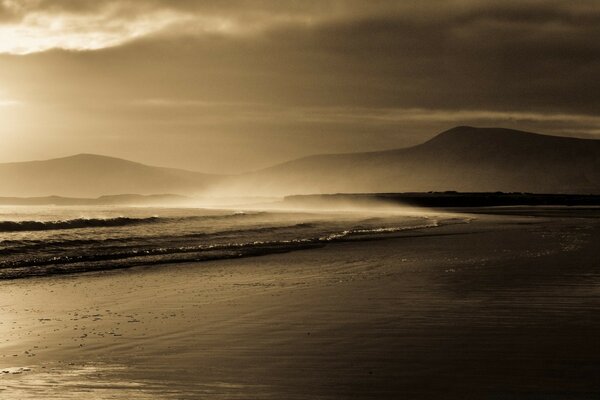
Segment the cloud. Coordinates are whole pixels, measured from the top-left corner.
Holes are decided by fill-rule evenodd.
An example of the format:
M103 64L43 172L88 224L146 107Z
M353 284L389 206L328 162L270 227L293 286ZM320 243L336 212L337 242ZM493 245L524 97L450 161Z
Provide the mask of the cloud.
M276 25L311 24L321 19L319 13L322 8L314 2L308 2L301 7L292 3L282 7L280 2L248 2L244 1L220 2L211 2L139 0L100 0L96 1L80 0L1 0L0 5L0 53L22 55L56 49L75 51L86 51L118 46L136 39L162 34L170 35L237 34L246 34L260 32Z
M73 71L62 87L53 87L52 94L56 102L62 97L86 97L80 91L94 89L95 99L138 92L139 97L198 99L294 105L487 110L547 113L596 114L600 111L600 82L597 78L600 64L600 28L600 12L594 2L582 1L435 1L429 2L365 1L305 1L301 2L146 0L111 2L81 1L39 1L15 23L25 27L41 15L72 19L71 23L58 23L51 35L39 28L36 35L23 35L20 41L0 40L0 48L22 53L54 48L97 49L82 55L51 52L45 57L32 54L30 65L23 61L14 71L34 70L43 64L45 69L34 73L52 79L60 78L65 70ZM16 31L4 28L5 35Z
M151 0L0 0L0 53L25 54L56 49L77 51L101 49L121 45L137 39L164 35L179 36L194 36L210 34L226 35L250 35L272 30L297 27L308 31L326 26L347 30L352 26L372 29L359 42L375 39L373 35L386 34L380 28L390 23L408 36L387 36L385 40L402 42L423 39L426 45L438 47L446 41L435 43L430 40L453 38L469 42L474 39L473 33L479 33L495 42L510 40L513 33L523 33L531 38L532 28L540 34L564 41L574 29L580 31L597 28L599 12L593 1L551 1L542 3L534 0L494 2L490 0L450 0L410 1L379 0L366 2L361 0L310 0L287 2L276 0L234 0L228 1ZM344 40L344 35L336 35L332 39ZM423 50L427 46L415 46Z
M174 11L157 9L153 10L141 10L137 15L130 10L132 5L116 3L108 3L97 10L86 8L82 10L73 9L67 10L48 9L42 8L29 11L26 7L16 9L20 17L0 25L0 53L16 54L21 55L44 51L52 49L60 49L76 51L89 50L95 50L119 45L138 38L163 30L172 25L186 20L186 16Z
M596 115L600 110L600 82L597 78L600 65L600 23L600 12L593 2L483 1L404 2L388 1L360 2L338 1L301 2L237 1L182 1L82 2L42 2L27 15L44 14L113 22L112 31L105 29L104 22L66 25L76 33L49 35L41 48L49 49L62 39L62 47L98 47L97 51L36 53L17 61L5 56L2 61L5 85L11 85L25 75L38 78L35 84L23 81L12 92L50 98L54 101L109 102L116 97L170 98L179 100L264 103L291 106L477 110ZM95 42L87 37L98 31L104 32ZM145 13L133 12L141 6Z
M205 117L202 113L213 115L221 114L223 118L231 119L240 116L248 120L275 119L286 119L298 121L308 121L320 123L339 122L391 123L413 121L431 121L451 123L459 123L463 121L503 121L551 122L583 124L600 128L600 116L581 114L553 113L520 112L516 111L469 110L406 108L335 107L285 106L264 103L220 102L201 100L158 98L135 99L123 105L140 109L145 113L155 113L187 110L190 115Z
M326 130L350 138L358 132L389 133L401 127L422 130L419 126L438 126L437 130L429 130L432 134L456 125L495 126L507 126L554 134L581 137L597 137L600 130L600 116L581 114L506 111L477 109L465 110L445 109L348 107L326 106L313 107L309 106L289 106L255 103L231 102L214 102L203 100L186 100L163 98L136 99L123 105L124 113L137 115L160 125L167 126L174 121L178 123L196 127L201 130L208 127L220 129L224 127L234 128L243 127L246 131L263 129L275 133L278 127L292 127L295 131Z

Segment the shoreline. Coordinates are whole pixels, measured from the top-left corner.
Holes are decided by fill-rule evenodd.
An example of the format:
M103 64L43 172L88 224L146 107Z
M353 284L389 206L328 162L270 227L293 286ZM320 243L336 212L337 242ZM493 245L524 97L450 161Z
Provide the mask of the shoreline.
M595 219L489 216L478 215L474 222L440 227L421 234L367 242L332 243L322 248L250 258L58 276L0 282L1 341L0 349L2 368L10 372L0 374L0 394L24 399L55 395L61 398L78 398L91 392L98 398L191 398L206 396L217 398L392 398L405 394L414 398L440 398L428 382L435 379L447 398L480 398L484 396L548 396L554 398L579 398L600 393L600 387L593 378L600 370L600 355L594 346L600 327L594 317L600 309L600 298L594 288L600 280L594 243L600 236L600 223Z
M351 204L368 206L377 203L388 205L423 207L431 209L458 209L511 206L523 207L540 206L560 207L565 206L587 206L595 207L600 206L600 194L578 194L574 193L568 194L509 192L465 192L447 191L445 192L412 192L390 193L347 193L300 195L292 195L284 197L283 203L298 206L342 206Z
M201 263L231 259L238 259L258 257L270 254L292 253L298 251L320 248L330 243L353 241L364 241L383 240L394 237L410 235L411 232L452 224L469 223L469 217L458 218L456 214L442 213L432 214L428 215L409 216L397 226L390 226L367 228L351 228L330 232L317 232L310 236L301 236L285 240L271 239L263 241L251 239L245 242L229 242L202 244L194 243L190 246L160 247L139 252L135 249L128 253L122 251L114 257L106 256L94 256L54 257L23 262L0 262L0 281L26 279L37 277L78 274L99 271L119 270L139 267L154 266L158 267L178 264ZM144 219L129 219L124 222L137 221L158 221L157 216ZM169 258L157 258L156 255L169 255ZM407 224L409 220L419 224L413 225ZM92 222L105 220L99 219Z

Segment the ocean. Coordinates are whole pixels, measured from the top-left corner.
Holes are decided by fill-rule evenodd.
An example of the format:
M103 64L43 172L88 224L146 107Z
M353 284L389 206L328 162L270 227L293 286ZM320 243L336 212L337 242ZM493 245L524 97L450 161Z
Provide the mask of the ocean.
M0 207L0 279L9 279L140 266L245 257L319 247L335 241L370 240L387 237L406 230L432 228L452 219L418 213L349 211L339 212L326 211L236 210L222 210L198 208L46 206L8 207Z
M2 272L6 278L46 275L35 279L0 279L0 398L31 399L109 398L120 399L332 399L413 398L439 398L439 387L445 390L444 398L543 399L599 399L600 275L598 265L600 219L589 210L564 207L554 212L532 206L530 216L521 209L483 209L475 217L437 212L289 210L49 207L2 209ZM145 266L116 271L58 275L65 272L97 271L134 265ZM203 262L221 257L232 259Z

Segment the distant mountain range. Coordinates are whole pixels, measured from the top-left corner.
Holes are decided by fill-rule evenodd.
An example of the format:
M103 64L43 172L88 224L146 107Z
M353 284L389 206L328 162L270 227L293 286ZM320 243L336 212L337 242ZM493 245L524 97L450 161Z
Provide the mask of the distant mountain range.
M127 193L142 194L170 193L177 194L199 193L222 177L177 169L156 167L111 157L89 154L80 154L74 156L49 160L0 164L0 196L12 196L25 197L54 195L76 197L94 197Z
M550 136L499 128L477 128L460 126L449 130L420 145L396 150L346 154L319 155L302 158L249 174L232 178L228 185L238 191L249 191L271 193L355 193L444 191L481 192L499 191L510 192L557 193L600 193L600 140L595 140Z
M168 194L162 195L152 195L121 194L122 195L107 195L94 198L72 197L53 196L31 197L0 197L0 205L34 205L87 206L110 206L115 205L138 206L161 206L168 205L177 206L193 204L194 199L186 196Z
M551 136L500 128L455 127L424 143L413 147L394 150L362 153L319 155L302 158L250 173L232 176L211 175L175 169L154 167L115 158L85 154L54 160L0 164L0 196L41 196L54 195L84 197L129 193L143 194L168 193L191 195L276 195L322 193L360 193L445 191L449 190L471 192L590 193L600 194L600 140L583 139Z

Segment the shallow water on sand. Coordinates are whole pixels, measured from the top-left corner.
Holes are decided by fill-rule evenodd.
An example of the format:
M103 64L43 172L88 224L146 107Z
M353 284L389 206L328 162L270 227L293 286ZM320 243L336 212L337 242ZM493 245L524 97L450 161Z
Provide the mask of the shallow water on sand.
M10 372L0 376L0 397L17 393L22 398L80 398L85 394L97 399L157 398L332 399L346 398L365 399L596 399L600 393L600 353L599 348L600 276L597 247L600 237L600 219L501 217L488 221L484 215L471 223L403 231L388 240L335 242L313 250L253 258L106 273L0 282L1 362Z
M130 379L125 373L130 368L126 365L122 365L90 362L83 365L61 365L47 366L34 372L29 368L6 368L1 372L6 376L2 378L4 386L0 386L0 395L6 394L12 399L21 399L25 400L36 399L80 399L84 398L97 399L130 399L139 400L162 399L197 398L209 397L216 399L246 398L242 393L255 393L260 392L260 384L250 384L246 385L217 381L213 382L191 381L179 385L170 380Z

